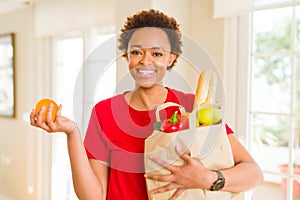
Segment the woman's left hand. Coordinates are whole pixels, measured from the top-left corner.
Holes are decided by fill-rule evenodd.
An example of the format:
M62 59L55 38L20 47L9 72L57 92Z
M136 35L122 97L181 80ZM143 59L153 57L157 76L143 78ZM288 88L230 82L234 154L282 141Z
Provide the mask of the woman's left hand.
M209 189L212 183L211 180L216 180L218 175L205 167L198 159L190 157L187 153L183 152L179 147L175 147L178 154L184 160L184 164L182 166L178 166L172 165L156 157L151 159L158 164L162 166L166 169L170 171L170 174L165 175L149 174L144 175L146 178L158 181L165 182L169 182L169 184L159 188L154 189L149 193L153 194L160 193L176 189L176 191L170 199L175 199L180 196L185 189L196 188L200 188Z

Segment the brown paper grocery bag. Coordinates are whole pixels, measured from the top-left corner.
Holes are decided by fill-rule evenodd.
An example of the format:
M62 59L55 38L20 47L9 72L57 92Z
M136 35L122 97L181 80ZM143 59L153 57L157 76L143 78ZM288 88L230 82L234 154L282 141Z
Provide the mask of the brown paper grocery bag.
M162 174L167 174L170 172L165 169L151 160L149 156L157 157L173 165L182 165L183 161L176 152L175 147L178 146L185 151L190 152L190 155L200 160L208 168L213 170L230 168L230 167L234 166L234 161L225 126L223 123L215 125L196 128L196 111L193 111L190 115L190 121L189 129L171 133L166 133L156 130L154 130L153 134L145 140L145 155L144 160L146 173ZM235 193L220 191L213 191L202 189L188 189L177 199L182 200L195 200L199 199L208 200L240 200L244 199L244 193ZM166 182L162 182L146 179L149 200L167 200L171 197L175 190L157 194L151 195L149 191L167 184ZM159 122L159 112L167 107L177 105L182 113L184 112L184 108L180 105L168 102L159 106L156 111L156 117Z

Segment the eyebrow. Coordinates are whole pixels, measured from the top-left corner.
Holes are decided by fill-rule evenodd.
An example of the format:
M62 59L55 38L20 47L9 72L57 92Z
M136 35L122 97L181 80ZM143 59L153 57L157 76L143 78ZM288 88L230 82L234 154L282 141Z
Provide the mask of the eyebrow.
M149 48L150 49L158 49L166 51L167 50L162 47L154 47L156 46ZM140 45L131 45L130 48L144 48Z

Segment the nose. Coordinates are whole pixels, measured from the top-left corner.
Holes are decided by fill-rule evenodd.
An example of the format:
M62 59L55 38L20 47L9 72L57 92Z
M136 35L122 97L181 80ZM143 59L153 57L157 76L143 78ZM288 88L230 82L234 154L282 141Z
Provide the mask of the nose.
M142 57L141 56L140 64L144 65L151 64L152 60L151 55L150 53L146 51L146 53L145 51Z

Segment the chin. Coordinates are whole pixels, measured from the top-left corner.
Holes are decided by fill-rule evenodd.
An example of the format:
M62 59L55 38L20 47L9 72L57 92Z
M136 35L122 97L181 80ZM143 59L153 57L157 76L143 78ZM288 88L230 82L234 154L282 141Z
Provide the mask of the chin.
M138 83L137 86L138 87L147 89L152 88L156 86L162 86L162 84L161 83L153 82L145 82L147 83L143 82L145 83Z

